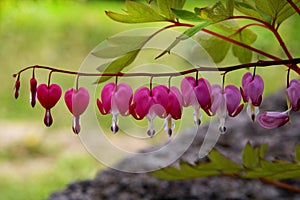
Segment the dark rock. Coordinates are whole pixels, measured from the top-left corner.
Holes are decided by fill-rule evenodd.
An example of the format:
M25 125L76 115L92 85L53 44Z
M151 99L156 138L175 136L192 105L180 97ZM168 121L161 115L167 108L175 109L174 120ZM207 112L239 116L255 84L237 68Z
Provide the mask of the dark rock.
M229 199L233 200L260 199L300 199L300 194L296 193L264 183L258 180L247 180L231 177L212 177L181 181L172 181L160 180L147 173L137 174L121 172L113 169L107 169L102 171L92 180L77 182L68 185L65 190L54 192L47 200L116 200L133 200L137 199L146 200L179 200L184 199L188 200L199 199ZM276 157L281 159L290 160L293 153L295 144L300 142L300 112L292 113L292 123L274 130L267 130L260 127L256 123L252 123L248 115L244 112L236 118L226 120L227 128L227 133L220 136L216 148L224 154L237 162L241 162L241 153L245 144L249 141L254 145L259 145L265 142L270 146L266 156L268 160ZM207 125L200 128L195 139L189 149L180 158L192 163L198 160L198 153L208 126ZM286 107L284 90L274 95L265 99L263 103L262 110L284 111ZM140 162L134 158L127 158L117 165L124 167L133 167L137 165L151 165L154 158L149 158ZM178 138L177 144L184 142L190 131L187 131ZM300 187L300 180L290 180L286 182ZM163 152L163 154L172 154L176 149ZM215 124L215 128L218 129L218 124ZM161 154L160 159L165 158Z

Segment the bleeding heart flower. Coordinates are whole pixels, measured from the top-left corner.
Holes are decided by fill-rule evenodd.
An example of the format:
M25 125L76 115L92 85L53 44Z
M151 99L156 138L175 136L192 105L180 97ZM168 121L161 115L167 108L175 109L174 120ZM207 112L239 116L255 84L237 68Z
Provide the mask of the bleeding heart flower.
M52 125L53 121L53 119L51 115L50 109L56 105L60 98L62 93L60 86L56 84L52 84L49 86L46 85L46 84L42 84L38 86L37 91L37 97L40 103L46 110L46 111L44 119L44 124L48 127L50 127Z
M259 115L257 121L260 126L267 129L272 129L280 127L284 125L288 122L289 122L289 112L290 110L283 112L266 112L264 113Z
M133 93L131 87L125 83L121 83L117 85L115 83L111 82L107 84L106 84L103 89L101 95L101 100L97 98L97 105L100 112L104 115L108 114L112 114L112 124L111 129L113 133L117 133L119 129L118 124L118 114L121 114L122 116L126 116L130 114L129 109L132 99Z
M36 103L37 86L37 80L33 77L32 79L31 77L30 84L30 98L31 106L34 107L35 107Z
M194 109L194 121L195 125L199 126L201 122L202 112L201 114L200 106L208 115L212 115L209 111L209 110L211 106L211 86L209 82L205 79L201 77L197 82L194 77L190 76L187 76L182 80L181 85L181 90L183 98L183 106L187 107L191 105Z
M244 102L248 102L247 112L254 122L255 118L259 111L259 107L262 101L262 94L264 90L264 82L260 75L254 75L254 76L249 72L248 72L243 76L242 81L242 86L240 89Z
M226 132L225 121L225 120L228 114L231 118L236 116L241 112L243 108L243 104L240 105L241 97L240 91L239 90L236 86L232 85L228 85L226 86L224 91L222 91L222 89L220 85L213 85L212 88L212 104L211 108L210 108L213 115L217 114L219 116L220 120L220 126L219 128L220 132L224 133Z
M151 90L145 87L142 87L137 90L136 91L134 95L133 102L130 111L133 117L138 120L141 120L146 116L149 121L147 134L151 137L153 137L155 133L154 124L153 126L153 121L156 116L163 118L167 117L167 110L168 104L170 108L174 102L169 102L169 96L168 89L167 87L163 85L158 85L160 86L156 86ZM179 113L174 113L174 115L178 114Z
M300 81L296 79L292 79L290 83L288 88L287 89L287 97L291 107L293 111L298 111L300 108Z
M20 87L20 82L19 78L18 78L15 83L14 89L14 93L15 99L17 99L19 95Z
M64 98L66 104L69 110L73 115L73 121L72 128L74 133L78 134L80 131L80 115L85 111L88 106L89 102L89 95L88 90L82 87L81 87L77 90L71 87L70 89L66 91Z
M182 112L182 102L183 104L182 96L178 88L174 86L172 86L168 92L168 103L166 111L167 112L167 116L165 120L164 127L165 130L168 135L171 136L173 131L175 127L175 123L174 123L173 119L177 120L181 118Z

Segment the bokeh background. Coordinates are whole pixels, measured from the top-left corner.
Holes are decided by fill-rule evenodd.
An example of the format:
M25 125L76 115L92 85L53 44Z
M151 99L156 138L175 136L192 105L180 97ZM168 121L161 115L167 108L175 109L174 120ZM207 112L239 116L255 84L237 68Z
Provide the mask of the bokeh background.
M130 25L114 22L105 16L104 10L120 11L124 6L123 1L111 1L57 0L0 0L0 7L0 100L1 104L0 109L0 199L45 199L52 191L64 188L70 182L94 177L98 171L105 166L97 161L85 150L78 137L73 134L70 128L71 116L62 101L52 110L55 122L51 128L44 127L43 120L44 111L39 104L33 110L29 103L29 80L31 76L31 72L24 73L21 78L21 87L19 99L15 101L13 94L14 80L11 75L24 67L37 64L58 67L77 71L85 58L92 49L107 37L128 29L146 26L153 26L157 24L135 25ZM300 57L299 45L300 31L299 16L294 15L282 25L280 32L284 37L285 41L293 56ZM258 69L266 82L266 95L274 92L285 85L285 67L268 70ZM260 35L254 46L280 56L284 56L279 46L270 33L260 28L252 28ZM52 81L60 84L62 88L68 88L73 86L74 78L62 75L56 75ZM240 84L241 75L246 71L242 70L228 75L228 83ZM202 6L209 3L205 1L187 0L187 7L192 7L193 5ZM46 74L37 71L38 82L43 82L47 80ZM237 62L230 54L229 58L219 65L233 64ZM256 59L262 57L255 55Z

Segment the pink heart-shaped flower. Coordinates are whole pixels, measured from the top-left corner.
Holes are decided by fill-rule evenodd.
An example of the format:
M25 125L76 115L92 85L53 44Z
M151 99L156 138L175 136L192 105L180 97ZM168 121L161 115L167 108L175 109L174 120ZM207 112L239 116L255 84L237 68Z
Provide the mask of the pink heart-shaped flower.
M89 103L89 99L90 97L87 89L80 87L77 91L73 88L70 88L70 89L66 91L64 98L66 104L69 110L74 116L78 116L82 114L86 109Z
M56 105L60 98L62 93L62 91L59 85L55 84L50 84L52 85L48 86L46 84L42 84L38 86L37 91L37 97L40 103L45 109L49 110Z

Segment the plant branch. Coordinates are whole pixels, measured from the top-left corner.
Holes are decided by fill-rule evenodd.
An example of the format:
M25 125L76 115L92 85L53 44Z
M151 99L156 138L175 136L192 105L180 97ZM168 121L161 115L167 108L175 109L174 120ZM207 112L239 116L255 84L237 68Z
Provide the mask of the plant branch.
M136 77L140 76L149 77L169 77L171 76L176 77L200 71L208 71L223 72L227 73L233 71L246 68L255 67L262 67L284 65L290 64L291 65L295 65L299 63L300 63L300 58L295 58L295 59L271 61L264 61L260 60L257 62L242 64L237 65L233 66L219 67L200 67L187 70L178 72L164 73L127 73L123 72L109 73L88 73L80 72L65 70L60 69L46 66L42 66L38 65L32 66L27 67L21 70L17 73L12 75L15 77L20 76L20 74L30 69L41 69L50 70L52 74L53 73L62 73L72 75L86 76L97 77L105 76L112 77L118 76L119 77Z
M300 188L287 184L281 182L268 179L264 178L260 178L259 180L266 183L271 184L275 186L290 190L295 192L300 193Z
M300 14L300 10L295 3L291 0L287 0L287 1L294 9L298 14L299 16Z

